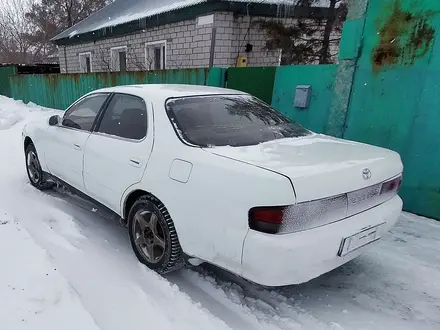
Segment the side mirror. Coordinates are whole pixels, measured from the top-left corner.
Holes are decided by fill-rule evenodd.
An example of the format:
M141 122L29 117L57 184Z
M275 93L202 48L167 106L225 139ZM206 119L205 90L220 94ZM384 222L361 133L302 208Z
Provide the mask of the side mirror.
M49 121L49 125L52 126L57 126L61 121L61 119L59 115L54 115L50 117Z

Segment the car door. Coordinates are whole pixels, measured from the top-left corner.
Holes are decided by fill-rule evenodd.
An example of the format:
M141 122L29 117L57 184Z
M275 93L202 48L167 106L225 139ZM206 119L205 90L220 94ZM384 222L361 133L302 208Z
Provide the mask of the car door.
M90 135L94 123L98 113L103 106L109 95L108 93L97 93L84 97L74 104L65 112L60 125L54 126L50 126L47 131L47 148L45 148L45 156L50 173L77 189L84 192L83 167L83 161L84 149L86 142Z
M91 135L87 141L84 156L84 178L87 194L116 212L120 210L121 197L127 188L141 181L145 169L150 156L153 144L153 128L152 115L147 115L151 109L142 98L133 95L116 93L112 97Z

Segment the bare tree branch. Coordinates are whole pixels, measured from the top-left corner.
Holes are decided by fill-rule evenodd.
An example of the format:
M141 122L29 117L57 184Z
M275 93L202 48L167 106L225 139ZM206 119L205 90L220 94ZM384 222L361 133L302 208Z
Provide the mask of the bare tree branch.
M313 18L301 19L296 19L293 24L285 25L282 20L273 20L261 19L255 22L267 34L266 49L271 50L282 49L281 62L282 65L297 64L307 64L318 63L322 64L333 63L336 59L334 55L330 53L330 47L340 42L340 37L334 36L340 33L347 14L347 0L330 0L329 5L330 13L326 20ZM319 0L298 0L294 3L298 6L311 6L315 4L319 4Z
M149 69L148 66L150 66L151 68L152 60L148 63L145 63L150 59L146 58L142 59L142 57L139 57L136 51L133 47L132 45L129 45L127 49L127 65L130 69L130 67L134 67L137 71L145 71Z
M110 53L110 49L107 48L102 46L98 46L95 50L93 55L95 58L98 65L98 69L94 71L97 71L112 72L111 58Z
M4 62L22 64L40 60L39 59L38 55L40 48L35 46L27 37L30 31L30 30L25 17L26 11L30 8L31 4L30 0L0 0L0 61Z
M107 0L27 0L32 2L26 13L27 24L31 27L28 36L29 40L36 44L42 44L41 49L45 56L51 56L57 53L57 48L50 40L51 38L85 18L95 11L106 5Z

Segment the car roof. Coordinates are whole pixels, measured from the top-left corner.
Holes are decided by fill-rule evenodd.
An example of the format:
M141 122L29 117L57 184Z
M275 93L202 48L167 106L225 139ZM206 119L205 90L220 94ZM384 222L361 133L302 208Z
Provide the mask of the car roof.
M146 97L153 97L162 99L166 99L172 97L199 96L208 95L231 94L246 94L245 92L224 88L197 85L175 84L140 84L138 85L124 85L101 89L93 91L93 93L105 92L112 93L126 93Z

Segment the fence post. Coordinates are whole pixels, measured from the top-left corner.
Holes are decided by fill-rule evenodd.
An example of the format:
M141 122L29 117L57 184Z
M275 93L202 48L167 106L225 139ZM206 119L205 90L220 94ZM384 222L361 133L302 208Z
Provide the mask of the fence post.
M335 79L333 100L332 101L325 131L326 134L338 137L342 137L344 133L346 121L351 95L352 87L356 70L356 65L361 53L361 46L367 10L369 0L350 0L348 3L348 14L346 22L344 24L340 45L339 58L339 64Z

